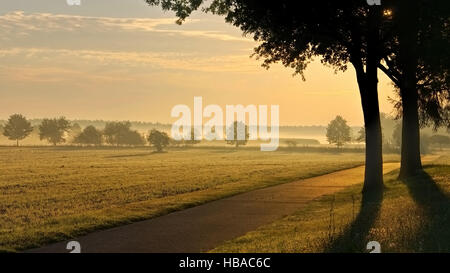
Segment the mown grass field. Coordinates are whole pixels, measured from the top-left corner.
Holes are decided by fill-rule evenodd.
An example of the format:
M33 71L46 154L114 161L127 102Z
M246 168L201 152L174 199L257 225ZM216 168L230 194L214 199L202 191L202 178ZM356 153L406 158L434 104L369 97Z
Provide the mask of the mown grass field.
M311 153L284 151L265 153L257 149L241 148L237 151L232 148L207 148L173 149L166 153L154 153L148 148L87 148L65 147L30 147L24 148L0 147L0 251L16 251L30 248L65 239L99 229L115 226L160 215L238 193L268 186L327 173L364 164L364 153ZM389 155L384 158L390 160L398 160L398 155Z
M385 183L386 187L382 195L369 196L362 200L361 191L361 185L350 187L334 195L324 196L312 202L305 208L293 214L219 246L210 252L291 252L295 253L304 252L368 252L365 247L369 241L378 241L381 245L381 252L450 252L450 156L443 156L425 167L425 173L409 180L397 180L398 170L385 175Z

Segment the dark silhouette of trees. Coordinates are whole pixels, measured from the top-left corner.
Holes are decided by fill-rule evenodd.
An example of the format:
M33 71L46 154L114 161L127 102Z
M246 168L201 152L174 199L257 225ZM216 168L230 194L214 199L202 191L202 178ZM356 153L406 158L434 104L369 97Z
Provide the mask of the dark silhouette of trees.
M246 145L248 141L249 137L249 130L247 125L242 122L235 121L230 127L228 131L227 132L226 143L231 145L235 145L236 149L237 148L241 145ZM239 133L240 130L244 132L242 132L242 138L244 139L239 139L240 131Z
M3 135L7 137L11 140L15 140L16 141L16 145L18 148L19 144L19 140L21 140L29 136L33 129L30 122L23 116L20 114L14 114L9 117L9 118L6 124L3 128Z
M102 132L96 129L94 126L91 125L87 127L80 133L74 138L73 142L79 144L83 144L94 145L98 146L102 144Z
M125 122L107 122L103 131L103 135L105 136L105 142L109 144L118 146L124 142L124 138L127 132L130 130L131 124L131 123L127 121Z
M383 182L382 161L382 139L377 86L378 82L377 73L384 46L380 31L385 20L383 8L377 5L369 6L366 1L359 0L337 1L302 1L282 0L278 1L250 0L213 0L202 10L225 16L226 21L240 28L244 33L253 35L254 40L261 43L255 50L255 56L264 59L263 66L267 68L273 63L280 62L287 67L293 68L296 74L303 76L303 72L313 57L320 56L322 63L333 66L336 70L346 71L348 63L354 66L363 110L366 135L366 161L364 191L382 189ZM173 10L178 17L178 23L182 23L193 11L198 9L206 1L198 0L183 1L169 0L146 0L150 5L160 5L165 10Z
M351 133L350 135L351 128L347 125L347 121L340 116L338 115L337 117L328 124L326 136L329 143L331 144L335 144L338 148L342 147L345 143L351 141Z
M123 143L125 145L138 146L145 145L146 143L145 139L138 131L134 130L130 130L124 134Z
M164 147L168 146L170 141L170 139L166 132L161 132L155 129L152 129L149 134L148 138L148 142L153 146L156 148L157 152L162 152Z
M435 129L441 126L450 127L450 93L449 89L450 81L449 67L450 63L450 26L449 22L450 6L448 1L442 0L429 1L425 0L410 1L406 0L385 1L383 5L389 10L388 21L385 25L385 51L383 55L384 64L379 64L379 68L391 79L397 88L400 99L395 105L402 120L402 130L401 163L400 178L414 176L423 169L420 156L420 126L433 125Z
M49 119L43 119L42 123L39 126L39 134L40 140L46 140L56 146L58 143L62 143L66 141L65 135L70 129L70 123L64 116L59 118Z
M103 131L103 135L105 136L106 143L117 146L124 145L145 145L145 139L136 131L131 130L131 124L128 120L123 122L107 122Z

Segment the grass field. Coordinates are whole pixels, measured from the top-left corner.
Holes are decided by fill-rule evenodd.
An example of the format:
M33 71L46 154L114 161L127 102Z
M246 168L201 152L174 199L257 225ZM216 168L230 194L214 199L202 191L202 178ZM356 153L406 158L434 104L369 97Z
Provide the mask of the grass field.
M397 180L398 170L385 176L386 189L382 195L366 197L363 201L361 194L361 185L351 187L337 194L323 197L312 202L304 209L257 230L218 246L213 252L367 252L366 245L369 241L378 241L381 245L382 252L450 252L450 164L450 156L443 156L425 167L425 173L409 180L401 181Z
M122 148L29 147L24 148L2 147L0 153L0 251L15 251L30 248L80 235L91 231L149 218L234 194L298 179L314 176L360 165L364 162L364 153L309 153L282 151L267 153L260 152L256 149L210 148L174 149L166 153L153 153L147 148L126 149ZM398 155L389 155L384 158L390 160L398 160Z

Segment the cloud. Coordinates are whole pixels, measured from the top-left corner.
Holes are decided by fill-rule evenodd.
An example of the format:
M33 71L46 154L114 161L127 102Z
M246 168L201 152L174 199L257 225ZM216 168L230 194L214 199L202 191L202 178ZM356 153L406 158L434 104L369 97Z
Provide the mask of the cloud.
M13 63L20 59L25 63L32 65L39 64L42 68L50 65L69 66L91 68L101 66L107 67L110 70L116 67L125 67L129 69L138 68L161 70L161 69L176 70L183 70L205 72L229 72L250 73L262 70L257 66L258 62L252 59L247 55L230 55L208 56L191 53L165 52L141 52L119 51L81 50L58 49L38 48L13 48L11 49L0 49L0 59L3 59L1 63L8 63L8 60L14 60Z
M55 32L59 31L72 32L82 31L101 32L119 31L128 32L146 32L161 33L171 35L180 35L190 37L199 37L227 41L244 41L251 42L252 40L238 35L234 35L220 31L181 29L173 29L176 18L125 18L103 17L94 17L74 15L43 13L26 13L23 11L13 11L0 16L0 29L3 34L3 39L8 39L8 35L29 35L34 32ZM193 24L199 22L199 19L188 19L184 25Z

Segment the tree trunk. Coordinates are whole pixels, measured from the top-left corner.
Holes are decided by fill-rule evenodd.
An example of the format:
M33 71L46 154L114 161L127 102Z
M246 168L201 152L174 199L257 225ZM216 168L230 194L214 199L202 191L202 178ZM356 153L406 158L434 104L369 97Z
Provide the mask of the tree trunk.
M401 165L399 178L404 178L414 176L422 170L422 166L420 152L420 133L417 104L417 90L414 88L406 90L402 88L401 92L405 94L402 95L403 112L402 129L401 158Z
M19 147L19 141L20 140L16 139L16 147Z
M363 192L379 190L383 188L383 170L382 147L382 137L379 106L377 90L375 84L375 88L367 88L367 94L364 96L366 101L362 103L363 109L366 134L366 156L365 158L366 162L365 171Z
M380 40L379 35L379 28L381 12L381 8L376 6L372 6L369 11L367 50L367 54L366 69L365 74L360 64L357 74L364 117L366 137L366 159L363 193L374 192L383 189L383 170L382 147L382 139L380 115L378 97L378 65L380 60L379 47Z
M404 178L416 175L422 168L420 153L420 133L418 111L418 97L416 71L418 63L417 50L417 40L418 30L417 26L418 22L418 7L416 1L400 0L398 13L399 23L399 56L402 74L400 93L402 104L402 111L403 115L402 126L401 161L401 165L399 178Z
M361 63L356 65L354 63L359 87L364 118L365 134L366 147L365 156L365 169L363 193L377 191L383 189L383 170L382 147L382 137L380 116L377 87L377 72L372 68L367 67L367 71L365 74Z

